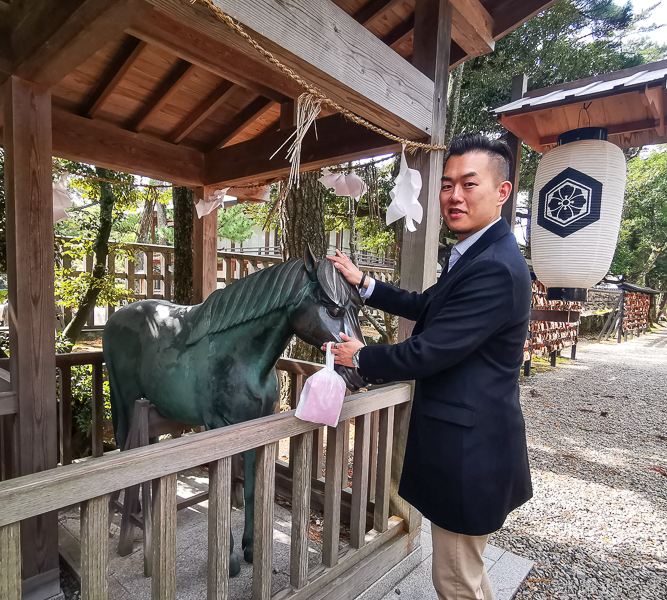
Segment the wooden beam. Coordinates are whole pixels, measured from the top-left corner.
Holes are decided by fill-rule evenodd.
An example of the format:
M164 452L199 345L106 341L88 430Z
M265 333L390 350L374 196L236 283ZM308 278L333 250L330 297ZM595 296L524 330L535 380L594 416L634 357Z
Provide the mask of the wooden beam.
M193 74L195 67L186 61L179 59L164 80L157 87L146 103L132 119L133 125L127 128L139 132L147 125L152 116L159 112L162 108L181 88Z
M613 135L624 134L654 129L656 129L660 126L660 122L658 119L650 118L637 121L604 125L608 132L608 135ZM560 134L553 134L540 137L539 142L541 146L549 145L557 143L557 139Z
M505 0L494 5L490 11L493 19L493 39L497 40L503 37L539 13L546 10L555 4L557 0Z
M256 0L252 2L239 2L235 0L212 0L214 4L244 25L253 36L278 58L343 106L395 133L411 139L419 139L430 133L433 91L433 82L396 53L390 50L378 38L329 0L309 0L287 3L270 0ZM251 51L247 43L222 24L208 8L198 3L192 5L181 0L149 0L152 3L188 24L195 17L202 34L209 35L238 48L246 55Z
M193 217L194 221L193 232L193 303L202 303L217 287L217 222L218 208L200 219L194 210ZM197 204L199 200L204 199L213 194L215 188L199 186L194 189L194 203Z
M11 9L10 5L4 2L0 2L0 83L3 82L12 70L11 28L12 30L11 15Z
M124 42L115 58L106 70L95 91L88 100L85 108L80 112L85 116L92 118L96 115L127 73L132 67L146 47L148 43L131 37Z
M258 119L273 106L272 100L260 97L253 101L233 118L231 122L225 126L223 130L218 134L217 140L212 146L211 150L222 148L235 137Z
M470 57L478 56L493 51L495 44L493 37L493 18L478 0L451 0L452 8L452 38L466 53Z
M224 79L214 91L209 94L203 101L199 103L191 113L175 128L170 133L166 141L176 144L180 143L184 139L205 120L227 101L240 87L240 86Z
M356 21L366 27L372 23L377 18L391 8L399 4L403 0L370 0L355 13L353 17Z
M416 232L405 232L403 242L401 287L413 291L421 291L436 282L438 234L440 223L439 192L443 169L444 151L420 152L410 159L411 167L419 169L423 183L419 198L424 210L423 219ZM427 76L435 81L431 130L431 143L444 145L445 133L449 59L452 24L452 5L446 0L416 0L413 63ZM399 336L409 337L410 325L403 318L399 323Z
M191 15L192 10L189 4L181 4L182 18L171 16L158 11L150 13L132 27L128 28L127 33L198 66L242 87L278 102L284 102L291 98L297 97L303 91L296 83L284 77L259 57L248 53L248 48L245 42L230 35L210 35L198 28L199 20L196 13ZM225 28L215 26L224 33Z
M18 397L18 410L14 435L19 447L18 475L29 475L57 467L57 406L53 376L56 367L54 350L53 217L51 115L51 95L47 88L12 76L5 83L1 91L4 98L4 128L7 253L7 267L9 298L9 331L11 384ZM49 580L47 584L52 587L52 572L58 570L57 513L48 513L21 524L21 544L23 555L23 577L38 588L40 578ZM56 577L54 594L60 592Z
M53 109L53 155L71 160L89 162L102 167L123 171L188 186L201 185L204 162L204 155L196 150L182 146L167 143L144 135L126 131L110 124L95 120L86 119L58 109Z
M402 42L411 35L414 29L414 14L412 14L395 27L382 38L382 41L390 47L394 45Z
M107 44L121 36L124 30L138 20L151 9L146 3L133 0L23 0L11 4L13 25L11 40L15 63L13 73L21 78L51 86L56 83Z
M665 135L665 114L663 98L666 87L664 83L661 86L649 88L648 86L645 88L643 96L652 115L658 122L658 126L656 128L656 132L660 135Z
M206 155L206 164L205 179L207 185L216 186L238 186L276 177L281 177L288 174L291 166L286 157L286 149L281 150L272 160L271 156L293 132L294 128L262 134L248 141L214 151ZM371 157L399 150L401 146L384 137L351 122L337 114L317 120L317 139L313 130L307 133L303 142L301 153L301 169L305 171L362 158Z

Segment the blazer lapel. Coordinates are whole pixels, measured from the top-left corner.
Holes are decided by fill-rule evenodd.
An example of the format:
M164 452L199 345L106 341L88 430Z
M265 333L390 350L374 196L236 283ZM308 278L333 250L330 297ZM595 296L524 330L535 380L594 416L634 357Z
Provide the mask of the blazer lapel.
M463 266L471 261L485 249L492 244L511 232L510 227L505 219L501 217L501 220L484 233L481 238L474 243L457 261L450 271L442 273L436 285L436 289L429 299L422 312L415 326L422 326L424 318L434 297L442 293L446 286L463 267Z

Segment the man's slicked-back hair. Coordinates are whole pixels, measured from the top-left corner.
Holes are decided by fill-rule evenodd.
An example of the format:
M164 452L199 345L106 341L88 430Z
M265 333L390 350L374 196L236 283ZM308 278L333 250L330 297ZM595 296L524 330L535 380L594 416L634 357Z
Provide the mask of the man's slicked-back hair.
M479 134L469 134L456 137L452 140L445 162L445 165L451 156L460 156L474 152L479 152L487 154L494 162L497 165L499 173L503 181L509 180L510 170L513 159L512 153L508 145L503 140L491 139Z

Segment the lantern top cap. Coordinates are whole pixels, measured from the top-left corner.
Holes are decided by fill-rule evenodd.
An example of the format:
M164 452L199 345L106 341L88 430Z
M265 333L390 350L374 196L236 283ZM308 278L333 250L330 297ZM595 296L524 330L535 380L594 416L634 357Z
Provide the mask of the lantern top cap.
M558 136L557 145L560 146L576 141L591 140L598 140L607 141L608 131L605 127L585 127L583 128L579 128L562 133Z

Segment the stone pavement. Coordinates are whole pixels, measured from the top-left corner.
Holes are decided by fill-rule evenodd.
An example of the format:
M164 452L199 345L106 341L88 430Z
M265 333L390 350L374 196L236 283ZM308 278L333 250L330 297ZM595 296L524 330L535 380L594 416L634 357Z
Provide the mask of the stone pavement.
M431 577L432 553L432 543L430 522L424 519L421 536L421 549L416 550L415 554L421 551L421 559L416 567L395 584L397 577L391 572L401 569L401 564L396 567L356 599L359 600L437 600L437 595L433 587ZM484 561L489 575L496 600L511 600L524 580L528 575L533 566L533 562L489 544L484 552Z

